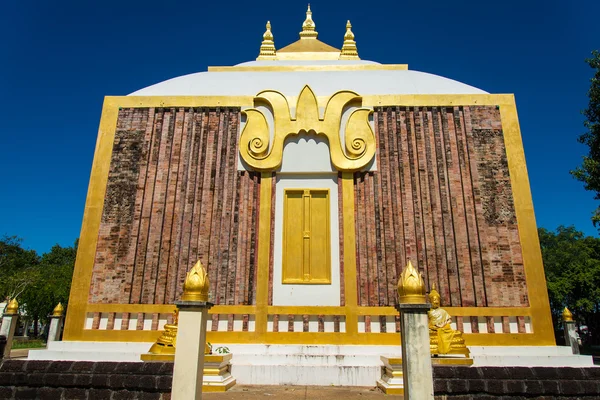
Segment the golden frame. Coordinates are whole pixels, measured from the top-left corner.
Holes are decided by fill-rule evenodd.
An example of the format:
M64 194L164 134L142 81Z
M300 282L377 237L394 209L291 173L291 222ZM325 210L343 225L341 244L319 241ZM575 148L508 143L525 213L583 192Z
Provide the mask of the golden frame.
M268 291L270 240L271 197L273 172L261 172L259 213L257 303L252 306L216 306L210 311L221 314L255 314L255 332L208 332L208 340L224 343L276 343L394 345L400 343L398 333L358 333L358 316L363 315L397 315L392 307L358 307L356 292L356 273L353 172L342 172L343 226L345 307L280 307L268 306ZM467 95L372 95L362 96L363 107L386 106L450 106L491 105L499 106L521 244L530 307L448 308L450 314L458 316L529 316L533 333L521 334L504 333L484 334L464 334L469 345L554 345L555 341L533 206L514 95L504 94L473 94ZM119 107L253 107L254 96L240 96L194 97L190 96L144 97L105 97L88 191L63 340L152 342L159 336L160 331L94 330L84 329L86 315L91 312L120 312L167 313L172 311L173 305L137 304L88 304L88 296L115 132ZM268 315L276 313L345 315L347 331L340 333L267 332ZM318 102L327 101L325 97L318 97Z

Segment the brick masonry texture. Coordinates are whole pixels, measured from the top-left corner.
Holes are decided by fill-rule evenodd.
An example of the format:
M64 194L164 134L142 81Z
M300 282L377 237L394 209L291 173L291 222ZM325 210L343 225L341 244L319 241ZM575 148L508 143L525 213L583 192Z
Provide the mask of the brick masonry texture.
M90 362L56 361L35 361L7 360L0 364L0 399L124 399L170 399L173 363ZM598 399L600 395L600 368L502 367L464 367L438 366L434 369L434 382L435 398L439 400L495 399ZM225 394L219 394L225 398L230 398ZM274 399L279 395L274 392Z
M256 272L256 247L260 174L237 171L240 108L131 108L120 110L117 125L89 296L91 303L171 304L179 295L187 272L199 258L208 271L213 303L232 305L255 304Z
M467 107L383 107L375 109L374 117L378 149L377 154L378 172L355 173L355 201L358 297L360 306L387 306L395 303L397 279L408 259L422 271L428 288L435 284L442 297L442 304L448 306L527 306L528 302L523 262L499 109L494 106L471 106Z

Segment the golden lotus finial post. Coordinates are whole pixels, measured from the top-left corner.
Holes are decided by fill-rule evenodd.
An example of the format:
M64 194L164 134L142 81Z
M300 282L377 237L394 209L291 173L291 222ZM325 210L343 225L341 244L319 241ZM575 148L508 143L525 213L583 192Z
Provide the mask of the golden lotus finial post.
M2 323L0 327L0 335L6 336L6 345L4 349L3 358L9 358L13 340L18 318L19 318L18 308L19 306L16 298L13 298L8 304L4 310L4 314L2 318Z
M315 23L312 19L312 12L310 8L310 3L308 6L306 13L306 18L302 26L302 31L300 34L301 39L315 39L318 37L318 33L316 31L316 27Z
M346 32L344 36L344 40L340 55L340 60L359 60L359 58L354 34L351 29L353 27L348 19L346 26Z
M64 307L60 301L55 308L50 316L50 324L48 334L48 342L59 341L62 330L63 319L64 311Z
M270 21L267 21L266 26L266 30L263 36L263 40L260 47L259 55L257 60L273 60L277 59L275 46L274 41L274 37L271 30L271 26Z
M199 260L188 273L183 286L183 293L180 301L175 302L179 309L173 375L172 398L183 399L202 399L203 374L206 346L206 333L208 317L208 310L214 305L209 302L209 282L207 273Z
M577 355L581 354L580 353L579 345L581 340L576 330L575 322L573 318L573 315L569 309L565 307L562 314L563 324L563 330L565 342L566 345L571 347L572 353Z
M433 393L433 372L432 367L428 323L428 313L430 306L426 300L424 279L419 271L414 267L409 259L399 278L398 285L398 303L396 307L400 314L403 375L403 385L404 395L406 399L434 400Z
M425 288L425 284L421 273L417 271L409 260L401 274L398 283L398 289L399 301L400 303L417 304L426 304Z

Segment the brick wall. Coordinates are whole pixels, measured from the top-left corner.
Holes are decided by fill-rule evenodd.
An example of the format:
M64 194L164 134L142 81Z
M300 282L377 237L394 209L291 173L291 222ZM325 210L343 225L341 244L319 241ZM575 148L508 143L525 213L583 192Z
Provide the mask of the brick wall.
M214 304L254 304L256 277L256 236L260 178L259 174L237 171L238 154L239 108L208 109L204 108L136 108L120 110L117 125L89 297L91 303L125 303L168 304L173 302L181 292L186 273L199 258L208 271Z
M363 306L393 305L396 295L397 278L409 258L422 272L429 288L435 283L442 297L442 306L528 306L528 301L524 271L499 109L493 106L471 106L467 107L376 107L374 116L378 146L377 156L378 172L355 173L355 185L357 249L357 272L359 304Z

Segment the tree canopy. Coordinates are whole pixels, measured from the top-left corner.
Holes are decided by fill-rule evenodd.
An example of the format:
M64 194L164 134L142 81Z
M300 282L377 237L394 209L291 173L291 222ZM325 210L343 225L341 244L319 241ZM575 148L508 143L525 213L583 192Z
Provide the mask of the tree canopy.
M592 57L585 60L593 70L595 70L588 93L589 103L587 108L582 112L585 118L584 125L588 130L578 137L579 142L589 147L589 151L588 155L583 157L583 162L581 166L572 171L573 176L580 181L582 181L586 190L595 192L595 198L600 201L600 52L596 50L592 52ZM600 206L595 211L591 221L597 226L600 222Z
M559 226L555 232L540 228L539 235L550 301L552 315L555 322L559 320L564 307L568 307L572 312L579 323L588 325L597 340L600 332L600 238L586 236L572 227Z
M27 250L22 247L22 240L14 236L0 238L0 296L3 301L17 297L21 309L28 318L38 321L46 321L48 316L60 301L66 309L69 295L78 242L76 240L73 246L63 247L56 245L48 252L40 256L33 250Z

